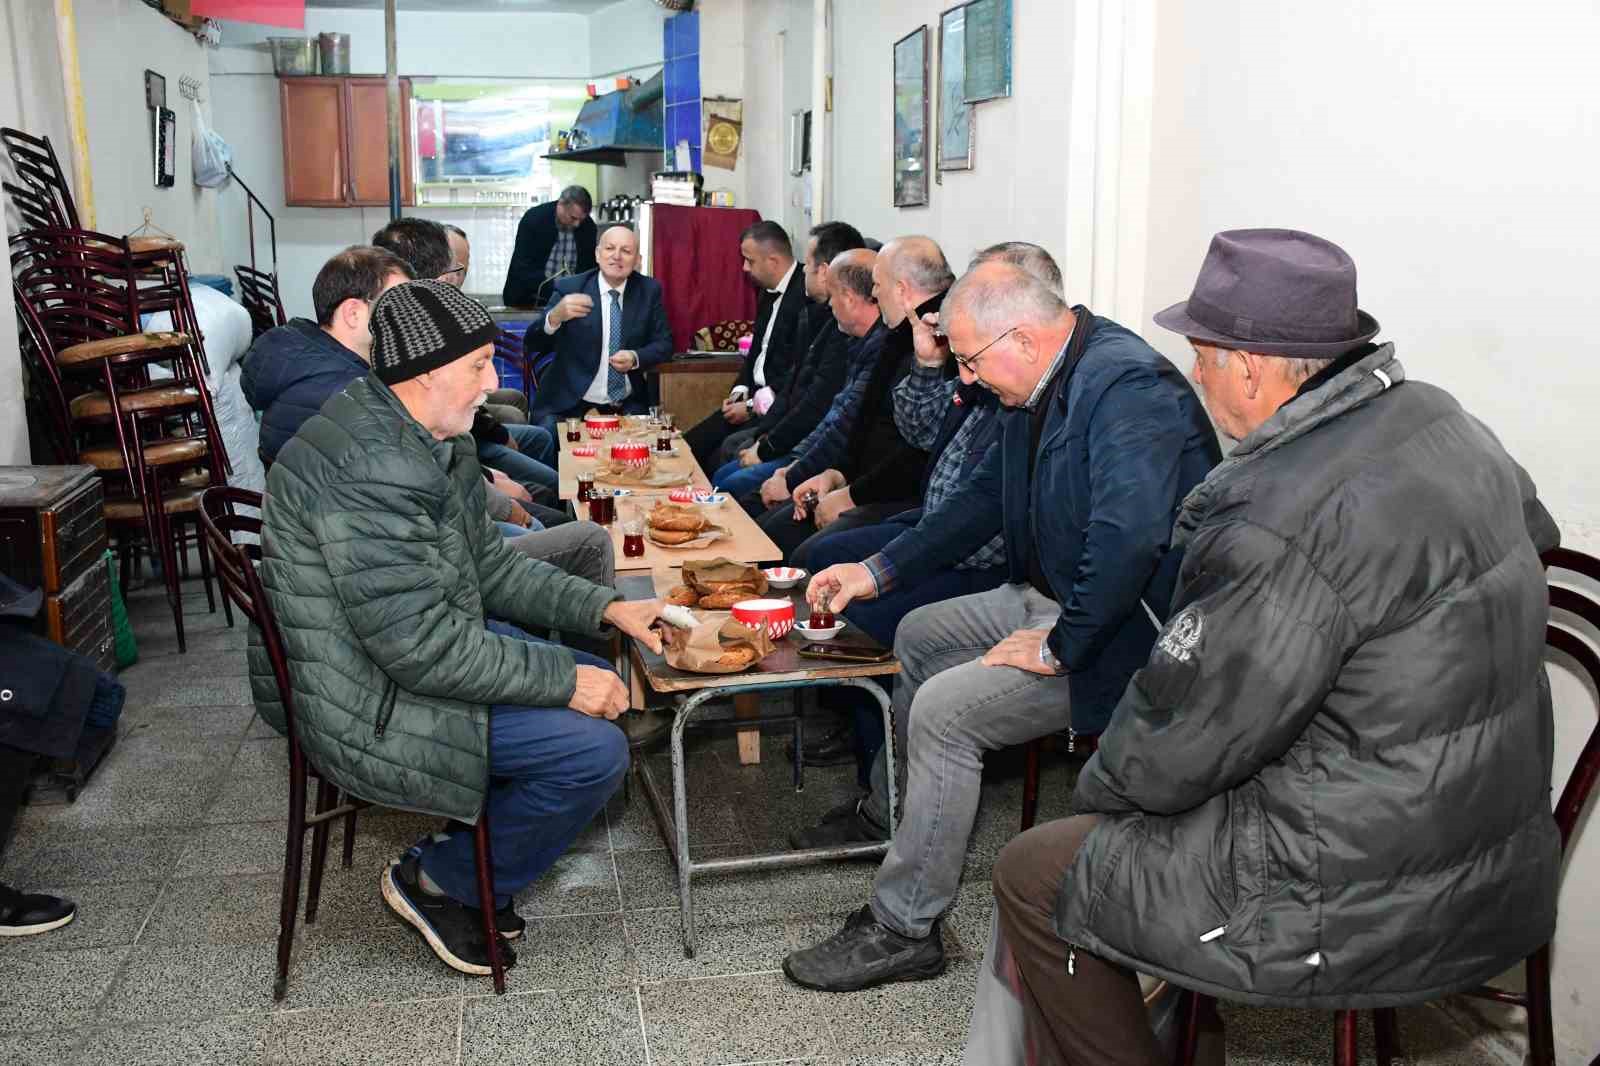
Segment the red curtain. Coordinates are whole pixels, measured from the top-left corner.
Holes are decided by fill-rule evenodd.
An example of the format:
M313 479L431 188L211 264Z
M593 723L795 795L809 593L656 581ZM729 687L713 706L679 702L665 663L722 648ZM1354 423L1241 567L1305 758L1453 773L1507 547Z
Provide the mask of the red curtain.
M304 29L306 0L191 0L190 11L193 15L215 18L223 18L295 29Z
M743 272L738 240L743 230L761 219L755 210L656 205L652 209L652 275L660 282L676 351L689 350L695 331L725 320L753 320L756 314L756 290Z

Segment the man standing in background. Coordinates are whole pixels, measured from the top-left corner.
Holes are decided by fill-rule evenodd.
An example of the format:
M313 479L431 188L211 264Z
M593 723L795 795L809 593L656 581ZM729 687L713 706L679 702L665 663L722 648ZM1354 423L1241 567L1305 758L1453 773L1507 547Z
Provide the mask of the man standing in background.
M596 266L597 227L591 218L592 199L585 187L573 185L563 189L557 201L531 207L521 219L502 295L505 304L514 307L542 307L549 302L551 285L556 279L593 270Z

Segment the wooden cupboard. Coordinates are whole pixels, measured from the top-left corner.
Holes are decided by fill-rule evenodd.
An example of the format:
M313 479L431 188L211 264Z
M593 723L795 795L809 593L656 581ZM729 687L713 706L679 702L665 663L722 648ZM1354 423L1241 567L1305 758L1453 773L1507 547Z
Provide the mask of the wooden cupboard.
M389 200L387 134L387 83L383 77L296 77L279 79L283 142L285 203L290 206L331 207L388 205ZM402 151L402 203L408 207L414 204L409 109L411 87L408 79L401 79Z

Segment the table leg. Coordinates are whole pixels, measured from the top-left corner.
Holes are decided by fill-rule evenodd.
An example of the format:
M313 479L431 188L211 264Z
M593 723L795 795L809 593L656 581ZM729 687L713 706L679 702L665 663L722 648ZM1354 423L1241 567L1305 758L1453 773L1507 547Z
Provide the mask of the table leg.
M759 729L751 729L737 731L737 742L740 765L752 765L759 764L761 760L761 735ZM754 693L738 694L733 697L734 713L736 718L759 718L760 696Z

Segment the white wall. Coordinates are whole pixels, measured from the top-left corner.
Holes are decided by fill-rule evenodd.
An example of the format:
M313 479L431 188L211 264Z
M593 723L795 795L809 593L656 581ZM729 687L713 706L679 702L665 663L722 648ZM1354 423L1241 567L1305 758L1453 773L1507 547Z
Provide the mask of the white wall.
M1158 5L1145 315L1186 296L1213 231L1245 226L1289 226L1323 234L1349 249L1359 267L1362 304L1381 321L1410 375L1446 387L1488 424L1533 475L1571 546L1600 554L1600 418L1600 350L1592 317L1600 227L1593 185L1600 158L1600 70L1590 53L1600 34L1600 9L1587 0L1559 0L1507 10L1487 5L1455 5L1444 19L1433 6L1360 0L1338 5L1282 4L1272 0L1238 0L1222 5ZM1554 964L1556 1023L1565 1063L1587 1063L1600 1043L1600 920L1592 911L1600 870L1600 819L1593 818L1566 871ZM1558 773L1562 778L1595 714L1592 694L1558 669ZM1143 333L1187 367L1185 344L1145 321ZM1030 95L1039 87L1019 71L1018 87ZM980 124L980 163L988 140Z
M943 183L930 185L929 207L893 208L891 178L893 42L923 24L929 26L931 47L936 48L939 13L949 0L907 0L893 4L835 3L832 41L834 65L832 168L834 216L879 239L919 232L935 237L958 269L976 249L1003 239L1025 239L1041 244L1064 262L1067 225L1067 177L1065 159L1072 97L1073 5L1062 0L1014 0L1013 98L981 103L975 116L976 166L972 171L943 173Z
M745 18L746 69L744 111L744 145L739 167L745 171L747 198L743 204L784 225L801 252L806 233L812 223L805 209L804 179L789 174L789 137L791 112L810 108L812 79L812 5L810 0L768 0L751 6Z
M763 0L698 0L700 32L699 54L702 97L723 97L745 99L745 81L750 52L746 30L751 8ZM727 190L733 193L735 206L751 207L748 179L749 165L743 153L736 168L731 171L702 164L705 191ZM745 100L745 137L749 136L749 101Z
M588 15L590 76L605 77L636 72L640 68L659 69L663 59L663 23L673 13L650 0L621 0Z

